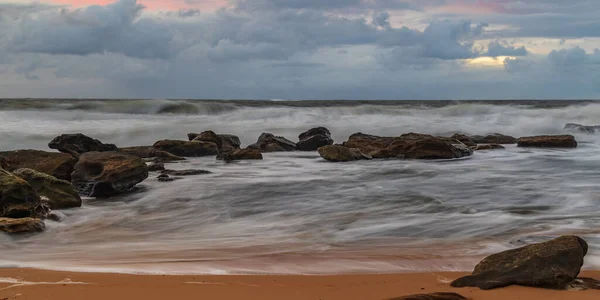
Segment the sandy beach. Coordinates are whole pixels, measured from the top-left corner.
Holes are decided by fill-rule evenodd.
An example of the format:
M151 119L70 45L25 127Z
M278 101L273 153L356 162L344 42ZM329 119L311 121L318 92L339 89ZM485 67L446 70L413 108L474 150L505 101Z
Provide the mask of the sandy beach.
M160 299L218 299L305 300L309 299L320 300L356 299L367 300L388 299L412 294L442 292L455 292L474 300L542 299L547 300L591 300L600 298L600 290L574 291L559 291L515 286L496 290L484 291L474 288L457 289L449 286L450 281L466 274L463 273L412 273L381 275L290 276L194 276L138 275L60 272L28 269L1 269L0 274L0 300L51 299L69 300L74 299L143 299L147 300ZM582 272L581 276L600 280L600 272Z

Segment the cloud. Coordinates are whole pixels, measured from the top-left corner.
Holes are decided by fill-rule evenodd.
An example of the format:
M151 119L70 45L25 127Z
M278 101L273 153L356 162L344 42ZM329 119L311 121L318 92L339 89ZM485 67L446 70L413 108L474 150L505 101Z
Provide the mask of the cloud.
M488 51L483 55L492 57L505 56L525 56L529 53L524 46L518 47L511 45L504 45L497 41L492 41L488 46Z

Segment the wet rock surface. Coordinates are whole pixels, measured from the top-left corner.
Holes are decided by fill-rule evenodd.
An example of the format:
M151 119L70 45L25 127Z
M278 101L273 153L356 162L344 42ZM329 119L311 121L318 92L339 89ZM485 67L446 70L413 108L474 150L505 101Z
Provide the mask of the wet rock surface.
M518 147L528 147L551 148L577 148L578 144L574 136L570 135L543 135L545 136L540 136L522 137L518 139Z
M56 137L48 144L49 148L58 150L58 151L69 154L75 157L79 157L82 153L91 152L119 151L116 145L112 144L105 144L98 140L85 135L80 133L75 134L65 134Z
M153 147L170 153L178 156L185 157L197 157L217 155L219 151L218 145L212 142L194 141L165 140L164 140L162 140L155 143Z
M77 190L73 186L70 182L58 179L56 177L29 169L18 169L13 172L13 174L27 181L39 195L45 197L49 208L54 209L63 209L68 208L81 207L82 201Z
M0 152L0 159L3 159L5 165L4 170L13 171L17 169L24 168L32 169L43 173L51 175L59 179L70 181L72 172L77 161L75 158L68 154L62 153L41 151L37 150L17 150L13 151Z

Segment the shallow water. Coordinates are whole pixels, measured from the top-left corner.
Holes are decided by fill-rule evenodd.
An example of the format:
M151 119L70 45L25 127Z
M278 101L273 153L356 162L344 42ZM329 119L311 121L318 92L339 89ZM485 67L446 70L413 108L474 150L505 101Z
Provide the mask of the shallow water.
M226 164L211 157L197 158L167 166L173 169L199 168L214 172L167 183L158 182L154 173L133 193L107 200L85 199L83 208L63 211L67 216L62 223L48 222L46 233L20 237L0 236L0 265L92 271L171 273L301 273L305 274L442 270L470 270L484 255L565 234L579 234L589 241L592 250L586 258L586 268L600 268L600 147L600 135L576 135L581 146L574 150L526 149L508 146L506 150L478 152L472 158L449 161L408 161L380 160L335 164L325 162L315 153L266 153L264 161L248 161ZM147 145L164 138L185 139L187 133L208 130L239 135L244 145L254 142L261 132L271 132L295 140L299 133L314 126L327 126L338 143L356 131L393 136L413 131L434 134L461 132L480 134L499 132L516 136L565 133L562 129L566 123L600 124L600 104L551 106L516 103L488 104L474 103L427 106L427 102L369 105L282 105L265 102L251 107L242 103L185 102L181 111L178 101L136 101L124 101L123 108L115 101L49 103L46 107L5 105L0 111L0 150L28 148L43 149L54 136L70 132L80 132L119 146ZM172 113L147 108L166 106Z

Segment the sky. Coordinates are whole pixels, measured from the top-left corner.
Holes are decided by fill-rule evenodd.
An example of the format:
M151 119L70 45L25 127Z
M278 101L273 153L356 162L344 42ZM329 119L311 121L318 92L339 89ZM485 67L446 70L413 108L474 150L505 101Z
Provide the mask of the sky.
M87 98L276 99L600 99L600 0L229 0L54 0L48 1L0 0L0 97Z

